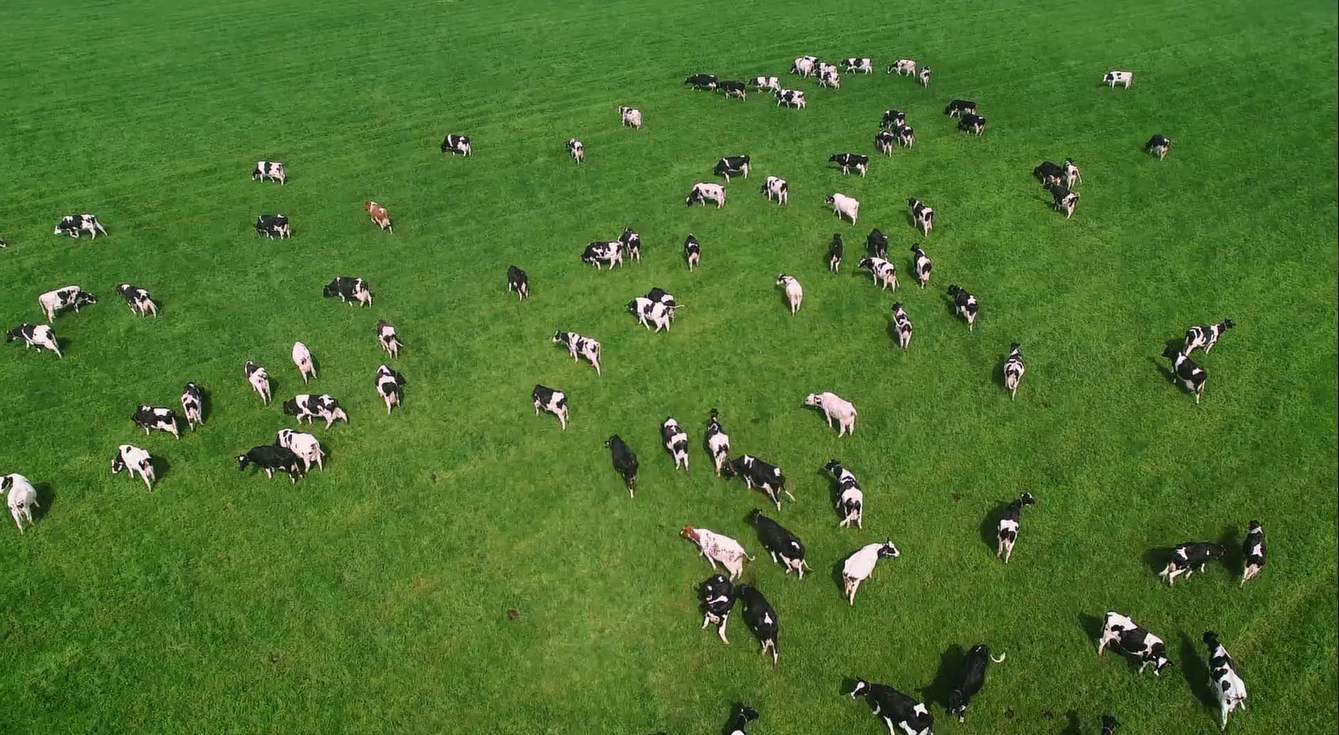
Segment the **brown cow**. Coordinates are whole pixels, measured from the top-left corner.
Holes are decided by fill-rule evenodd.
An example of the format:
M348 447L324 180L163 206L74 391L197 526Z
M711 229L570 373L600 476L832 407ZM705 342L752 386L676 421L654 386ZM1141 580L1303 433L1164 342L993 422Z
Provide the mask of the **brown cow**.
M373 201L369 201L364 203L364 208L369 214L371 219L383 230L393 232L393 230L388 212L383 206Z

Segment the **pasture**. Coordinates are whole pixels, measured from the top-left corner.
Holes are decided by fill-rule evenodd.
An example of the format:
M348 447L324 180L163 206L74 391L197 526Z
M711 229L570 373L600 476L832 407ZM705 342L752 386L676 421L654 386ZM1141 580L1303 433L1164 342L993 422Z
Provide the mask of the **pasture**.
M1216 732L1200 633L1213 628L1236 658L1252 699L1229 726L1242 734L1335 732L1339 628L1337 134L1336 7L1318 2L1067 3L629 2L612 3L240 0L16 3L0 25L0 218L3 328L40 320L36 295L72 283L95 293L99 304L55 319L64 359L7 345L0 355L0 473L21 472L38 485L43 511L25 535L0 528L0 733L715 733L736 699L761 711L752 733L883 733L866 704L843 697L845 680L861 677L934 699L937 732L1088 734L1108 711L1133 735ZM773 670L736 614L728 648L699 626L694 588L711 570L677 531L686 523L730 534L759 558L746 569L780 616L780 666ZM351 422L314 430L331 458L296 485L237 469L235 456L293 424L277 404L304 389L287 355L295 339L310 345L321 371L311 390L340 398ZM777 515L760 494L713 477L701 432L715 407L735 447L781 466L798 501ZM1157 679L1096 648L1096 620L1114 608L1166 639L1175 666ZM1210 374L1202 405L1169 381L1161 351L1191 324L1237 322L1201 364ZM982 641L1007 654L961 726L944 715L942 682L960 650ZM187 380L209 392L205 427L180 439L139 433L129 420L137 404L172 406ZM769 561L743 519L756 506L803 538L816 572L799 583ZM680 84L696 71L740 79L767 73L810 97L807 110L778 109L765 94L731 101ZM839 151L867 152L885 108L906 111L917 146L873 157L867 179L841 175L826 159ZM1229 541L1230 561L1167 590L1155 551L1187 540ZM378 317L399 328L406 403L389 417L372 387ZM874 57L876 72L827 90L784 73L798 55ZM900 547L848 607L831 572L855 547L890 538ZM1040 162L1070 156L1084 169L1077 213L1067 222L1029 173ZM823 464L835 457L857 474L867 496L864 530L839 529ZM729 183L726 207L684 207L684 197L722 155L751 155L752 177ZM643 235L643 262L605 273L578 262L587 241L613 239L628 225ZM854 266L874 226L888 234L902 287L881 293ZM644 331L623 306L658 285L685 304L669 334ZM993 514L1024 490L1035 495L1010 565L994 560ZM164 461L153 493L107 467L118 443L142 446ZM802 399L819 390L842 394L861 412L854 436L839 438ZM1264 523L1271 557L1262 576L1238 590L1239 546L1249 519ZM602 443L617 432L642 459L638 497L630 501ZM560 328L603 341L603 378L548 340ZM690 432L692 469L675 473L656 429L670 415ZM991 126L981 138L959 133L942 108L953 97L976 100ZM337 275L367 278L377 302L366 310L320 296ZM530 406L536 382L566 391L572 409L568 431ZM50 234L61 215L94 212L111 236L76 241ZM1010 342L1021 342L1029 373L1012 403L998 375ZM982 302L974 333L953 316L943 289L960 283ZM127 280L154 293L161 316L134 317L112 287ZM248 358L270 369L277 402L263 408L241 373ZM840 190L863 201L858 227L838 222L822 198ZM934 67L928 90L882 67L904 55ZM268 241L251 229L259 213L288 214L294 238ZM907 268L916 241L936 260L930 289L917 290ZM902 353L889 331L891 302L902 301L917 331ZM936 207L935 231L923 239L907 222L908 196ZM773 281L784 271L804 284L805 305L792 317ZM757 191L768 173L790 181L790 205L778 208ZM248 179L257 159L286 162L286 186ZM532 298L522 304L504 288L509 263L529 272ZM389 208L396 231L381 233L360 207L371 198ZM847 240L841 274L827 272L826 245L835 231ZM472 136L472 158L441 155L446 132ZM689 274L680 245L690 231L702 242L702 268ZM1165 162L1141 151L1154 132L1175 141ZM643 110L641 131L620 128L617 105ZM1100 85L1103 72L1133 69L1130 90ZM587 163L573 166L563 144L584 140Z

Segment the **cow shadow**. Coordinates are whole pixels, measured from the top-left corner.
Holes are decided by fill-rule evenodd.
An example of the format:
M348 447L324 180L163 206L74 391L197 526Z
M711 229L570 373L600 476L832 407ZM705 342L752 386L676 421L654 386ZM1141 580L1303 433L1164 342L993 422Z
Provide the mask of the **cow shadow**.
M57 501L57 495L49 483L43 482L33 484L37 499L37 504L32 513L35 524L48 514Z
M1060 735L1085 735L1082 729L1078 712L1074 709L1067 712L1067 725Z
M821 468L814 473L822 480L827 482L829 491L829 507L834 509L835 514L840 521L842 515L841 511L837 508L840 498L840 485L835 476L825 470Z
M211 391L197 384L201 397L201 414L202 424L212 417L212 408L213 404Z
M1008 360L1008 355L1004 354L999 357L996 363L992 376L992 380L996 386L1003 390L1007 390L1004 373L1005 367Z
M983 518L979 526L979 535L983 544L993 553L998 550L998 529L999 519L1005 514L1012 501L997 501Z
M848 602L845 592L844 573L843 575L846 558L841 558L832 565L830 569L830 576L839 594L841 601Z
M1246 563L1241 544L1238 540L1239 528L1234 524L1230 524L1221 528L1215 542L1224 547L1225 551L1221 564L1232 576L1239 579L1243 572Z
M1179 667L1194 697L1204 705L1212 707L1217 706L1217 700L1211 685L1209 668L1206 660L1200 653L1202 643L1194 640L1182 630L1179 634L1180 640L1180 656Z
M1147 550L1140 556L1147 569L1155 574L1159 574L1164 570L1171 558L1174 551L1174 547L1155 547Z
M1095 616L1087 613L1079 613L1076 620L1086 636L1093 645L1095 651L1096 644L1101 639L1104 621L1102 617Z
M155 478L152 484L156 487L166 478L172 473L172 463L165 457L161 455L151 455L151 465L153 469ZM233 456L232 460L235 464L237 459ZM135 479L139 481L138 475Z
M931 684L918 690L925 702L939 705L947 710L952 692L956 687L956 681L961 669L965 652L961 645L953 644L941 654L938 670Z

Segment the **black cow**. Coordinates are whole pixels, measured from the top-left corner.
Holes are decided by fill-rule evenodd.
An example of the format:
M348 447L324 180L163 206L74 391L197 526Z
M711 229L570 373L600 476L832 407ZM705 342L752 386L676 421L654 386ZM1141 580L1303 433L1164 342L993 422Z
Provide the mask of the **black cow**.
M301 473L301 464L299 459L293 451L285 447L274 445L263 445L254 447L244 454L237 457L239 469L245 470L251 463L263 469L268 477L272 479L274 472L284 472L288 474L292 483L296 483Z
M517 293L520 301L528 297L528 278L527 273L514 265L509 265L507 272L508 291Z
M684 84L692 85L695 90L714 90L717 85L717 76L708 74L695 74L685 79Z
M738 597L744 608L743 613L746 624L761 643L763 654L772 653L773 665L777 666L779 653L777 643L779 624L775 611L760 591L751 585L742 584L735 587Z
M724 93L725 97L737 96L741 99L746 99L746 83L741 81L721 80L717 85L715 89Z
M1120 725L1112 715L1102 715L1102 726L1101 735L1114 735L1117 729Z
M640 263L641 245L641 239L639 234L628 226L619 237L618 240L629 260L635 260Z
M1210 561L1223 558L1227 550L1220 545L1208 542L1191 542L1180 544L1175 547L1168 563L1159 576L1172 586L1176 577L1184 574L1188 580L1196 572L1202 572Z
M1165 158L1169 151L1171 141L1167 138L1159 134L1152 136L1146 144L1145 148L1146 152L1158 156L1161 160Z
M975 297L956 285L949 285L948 294L953 300L955 311L958 315L966 320L969 325L969 330L974 330L974 323L978 313L978 305Z
M605 442L605 446L610 449L614 469L620 473L629 492L631 497L635 497L636 484L637 480L638 462L636 455L632 452L618 435L613 435Z
M885 111L881 123L881 127L886 128L894 128L905 124L905 115L902 111L891 109Z
M690 233L684 242L683 247L688 266L691 272L700 263L700 245L694 235Z
M470 139L468 136L453 134L447 134L441 145L441 149L442 153L460 154L467 157L472 154L472 148Z
M1063 211L1067 214L1067 219L1071 218L1075 208L1079 194L1071 191L1062 185L1057 183L1053 183L1045 187L1053 195L1053 208L1057 211Z
M740 703L735 703L732 707L731 715L723 731L724 735L747 735L745 728L749 722L756 720L759 716L756 710Z
M714 171L716 175L723 175L729 181L732 176L739 176L748 177L750 162L750 158L747 154L737 156L727 156L720 159L715 166Z
M972 113L965 113L960 116L958 128L961 131L971 132L978 136L983 133L987 123L986 118Z
M950 102L944 110L944 114L956 117L965 114L975 114L977 109L976 103L971 101L956 99Z
M724 643L729 644L726 634L728 619L736 599L736 591L733 585L725 576L718 574L703 581L698 589L704 615L702 629L712 624L717 625L718 636Z
M893 132L886 130L880 130L876 135L874 141L875 149L890 156L897 139Z
M1245 582L1257 576L1266 564L1266 555L1267 551L1263 529L1259 521L1251 520L1249 524L1249 529L1242 546L1243 560L1243 575L1239 588L1244 586Z
M798 578L802 580L806 567L813 569L805 561L805 547L799 538L772 519L762 515L759 510L754 509L747 516L748 521L755 527L760 541L776 563L783 564L786 576L793 570L797 572Z
M867 248L870 256L885 259L887 259L887 255L889 243L888 237L877 228L871 231L867 237Z
M960 723L965 722L965 712L969 705L971 699L984 687L986 670L990 662L1002 663L1008 654L994 659L986 645L978 645L971 648L965 656L955 687L949 697L948 713L957 715Z
M1172 360L1172 368L1175 380L1180 382L1184 387L1195 395L1196 403L1199 404L1207 379L1207 372L1200 367L1186 355L1174 347L1169 347L1162 353L1164 357Z
M1007 565L1017 539L1020 527L1021 513L1024 506L1035 504L1035 499L1030 493L1024 492L1007 507L997 524L997 558L1002 557Z
M872 711L886 723L891 735L900 732L909 735L932 735L933 717L924 704L901 692L887 685L868 682L860 678L856 683L850 695L853 699L859 696L867 697Z
M829 247L829 267L831 272L839 272L839 267L843 256L844 244L840 233L835 233Z
M256 219L255 228L257 233L270 238L278 237L282 239L292 236L288 218L282 214L267 215L263 214Z
M1044 161L1033 169L1033 175L1040 181L1043 186L1047 186L1051 184L1060 184L1065 177L1065 172L1062 167L1050 161Z
M176 414L171 409L144 405L140 405L132 416L132 420L135 425L145 430L147 437L154 428L171 434L176 438L180 439Z
M847 174L851 168L855 168L863 178L866 174L869 160L868 156L850 153L840 153L832 155L829 159L829 162L834 162L838 164L841 169L843 174Z
M785 487L785 477L778 468L746 454L726 463L722 468L722 476L727 479L737 476L743 477L749 489L760 488L776 505L779 511L781 508L780 494L784 492L794 502L794 497Z

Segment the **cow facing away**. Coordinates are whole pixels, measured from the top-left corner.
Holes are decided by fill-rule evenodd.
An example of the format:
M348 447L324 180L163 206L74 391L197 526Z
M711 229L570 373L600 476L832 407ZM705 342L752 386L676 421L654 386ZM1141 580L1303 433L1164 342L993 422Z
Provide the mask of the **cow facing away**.
M1207 381L1207 372L1199 366L1184 353L1173 347L1168 347L1163 353L1163 357L1171 359L1173 380L1180 383L1184 388L1195 396L1196 403L1199 404Z
M788 185L785 180L774 176L768 176L766 179L762 188L762 192L766 195L769 201L775 201L779 204L785 205L788 201Z
M802 581L805 569L812 569L805 560L805 547L798 537L775 521L765 516L758 509L753 509L747 516L747 521L755 527L760 541L775 563L781 564L784 568L786 576L792 571L797 572L797 578Z
M842 518L838 527L847 527L853 523L858 528L863 528L863 492L858 483L854 474L840 464L838 460L832 459L823 467L836 478L838 485L836 507L838 513Z
M380 319L376 322L375 327L377 338L379 344L393 360L398 358L398 352L402 344L398 339L398 335L396 329L385 321Z
M677 421L670 416L661 424L660 429L662 440L666 449L670 454L675 464L675 469L689 470L689 456L688 451L689 441L687 433L683 431Z
M834 233L833 237L830 243L828 252L829 268L831 272L835 273L839 272L840 264L842 260L844 252L844 244L840 233Z
M605 442L605 446L610 450L612 462L615 470L622 476L625 486L629 492L630 498L635 497L639 464L636 456L618 435L613 435Z
M996 534L997 542L997 558L1003 558L1004 562L1008 563L1017 540L1020 528L1022 510L1026 506L1035 504L1035 498L1029 493L1025 492L1008 505L998 521Z
M167 408L139 405L132 417L132 422L138 427L144 429L147 437L154 429L171 434L175 439L180 439L177 418L174 411Z
M401 404L403 392L406 381L402 375L383 364L378 367L374 375L374 384L377 392L385 404L389 416L392 412L392 408Z
M1260 522L1252 519L1249 524L1249 529L1242 546L1243 562L1243 572L1239 588L1243 587L1246 582L1256 577L1265 566L1267 552L1264 533Z
M180 399L184 416L188 423L188 427L194 432L196 425L203 425L203 394L199 387L193 382L188 382L184 387Z
M627 106L621 106L618 108L623 126L627 127L631 127L639 130L642 124L642 114L640 110Z
M574 138L567 141L567 150L574 163L579 164L583 163L585 158L584 149L584 144L579 140Z
M1220 731L1225 731L1230 714L1239 706L1245 712L1247 695L1246 687L1237 672L1235 662L1219 641L1217 634L1212 631L1206 631L1201 638L1208 649L1209 659L1208 665L1211 686L1219 703L1221 719Z
M1010 345L1010 350L1003 367L1003 374L1006 388L1010 391L1012 401L1016 396L1017 391L1025 372L1025 366L1021 354L1021 347L1017 342Z
M118 284L115 289L126 301L133 314L140 316L151 314L156 317L158 313L158 308L148 291L128 283Z
M532 392L532 396L536 417L542 411L553 414L559 419L561 429L565 430L568 417L568 407L566 395L562 392L537 384Z
M300 372L305 385L309 379L317 379L317 374L312 355L306 345L301 342L295 342L291 352L291 359Z
M730 449L730 438L724 431L718 419L718 413L717 409L712 409L709 416L709 422L705 434L704 440L707 450L711 454L714 463L716 476L721 477L723 468L727 462Z
M909 198L907 201L909 212L914 225L923 232L926 237L933 228L934 210L916 198Z
M700 244L697 240L694 235L690 233L685 240L683 245L686 261L690 272L700 265Z
M699 596L704 614L702 630L713 624L717 626L717 633L724 644L730 644L725 634L729 616L737 597L733 585L724 575L716 574L701 583L699 587Z
M899 347L904 350L908 349L913 333L913 325L904 309L902 308L902 304L899 302L893 304L892 308L893 314L894 329L897 335Z
M743 606L743 615L746 624L760 642L762 652L765 656L770 650L774 668L777 664L779 655L778 645L779 623L774 609L760 591L751 585L742 584L736 587L738 597Z
M381 230L393 233L393 229L387 209L375 201L368 201L364 203L364 208L368 213L371 220L378 225Z
M913 257L913 275L921 288L924 289L928 284L933 267L933 261L929 258L921 247L919 243L912 245L911 250Z
M370 291L367 281L361 278L345 277L337 277L323 288L323 297L338 297L342 303L351 304L356 303L366 307L373 305L373 296Z
M263 368L248 360L244 366L244 372L248 382L252 387L261 397L263 404L268 405L272 398L272 390L267 371Z
M258 234L263 235L270 239L276 238L285 239L291 237L291 230L288 218L282 214L263 214L258 216L254 226Z
M969 331L974 331L974 323L978 314L978 304L976 298L970 293L954 284L949 286L947 293L952 300L956 314L965 320L969 326Z
M1160 160L1163 160L1169 152L1171 141L1163 135L1158 134L1152 136L1146 144L1145 150L1152 155L1158 156Z
M514 265L509 265L507 272L507 277L508 291L517 293L519 301L524 301L528 296L528 276L525 271Z

